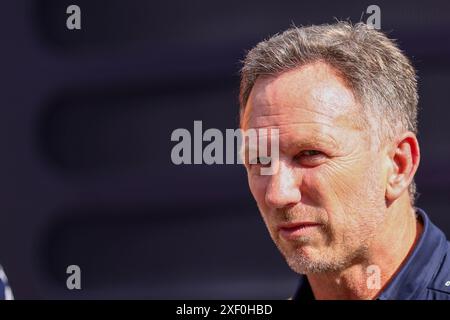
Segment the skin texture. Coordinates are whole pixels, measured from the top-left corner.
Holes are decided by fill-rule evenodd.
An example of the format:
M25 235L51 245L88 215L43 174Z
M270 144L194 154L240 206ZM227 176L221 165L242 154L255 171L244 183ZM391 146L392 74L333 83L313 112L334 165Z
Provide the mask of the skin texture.
M260 175L261 164L246 164L249 185L270 235L289 265L295 272L307 275L316 299L368 299L375 298L404 261L421 232L421 225L416 219L407 189L412 180L420 161L419 145L414 133L408 131L400 132L394 141L384 141L381 146L372 143L375 130L362 125L361 116L362 108L350 89L335 70L323 62L315 62L275 76L260 76L255 83L247 103L242 123L242 129L279 129L279 159L274 159L277 169L274 175ZM380 270L380 286L375 288L368 286L368 268L375 264ZM309 223L309 227L302 226L300 233L284 233L292 223Z

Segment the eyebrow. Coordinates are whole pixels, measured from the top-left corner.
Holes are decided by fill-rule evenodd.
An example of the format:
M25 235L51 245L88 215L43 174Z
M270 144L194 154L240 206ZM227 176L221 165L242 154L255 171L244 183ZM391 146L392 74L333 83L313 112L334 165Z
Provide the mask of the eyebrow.
M311 149L320 148L336 150L340 147L339 146L335 139L321 134L314 135L310 135L307 139L301 137L297 139L289 139L287 143L287 150L298 149ZM246 142L244 152L248 153L249 150L258 151L259 147L259 143L256 148L250 148ZM279 144L281 151L282 145L286 145L286 143L282 143L281 138ZM266 150L270 151L270 146L268 146Z
M288 149L294 148L299 149L311 149L320 148L331 149L335 150L339 147L336 141L336 140L333 139L329 137L321 136L314 136L307 139L306 139L302 137L298 139L293 139L289 141L288 145ZM282 144L280 141L280 145Z

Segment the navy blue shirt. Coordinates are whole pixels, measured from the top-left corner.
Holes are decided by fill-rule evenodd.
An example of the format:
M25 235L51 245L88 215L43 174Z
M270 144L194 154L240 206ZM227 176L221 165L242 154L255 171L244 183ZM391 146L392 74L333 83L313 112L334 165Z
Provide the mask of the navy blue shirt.
M423 231L415 247L401 268L385 287L378 297L379 300L450 300L450 244L447 240L443 232L432 223L425 212L419 208L415 208L418 218L422 220L423 226ZM302 276L297 289L292 300L309 300L314 299L312 291L306 276Z

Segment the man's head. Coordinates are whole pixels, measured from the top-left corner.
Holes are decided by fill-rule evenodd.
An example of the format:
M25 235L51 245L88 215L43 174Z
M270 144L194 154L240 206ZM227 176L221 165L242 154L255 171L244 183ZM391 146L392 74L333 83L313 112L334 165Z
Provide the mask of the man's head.
M362 24L352 25L341 22L334 24L290 29L259 44L248 53L242 71L240 99L241 105L241 125L242 129L279 129L279 155L274 175L260 175L260 165L246 163L250 188L274 241L293 269L300 273L338 271L369 254L372 243L381 236L389 220L389 207L396 205L407 206L413 205L415 190L413 179L420 157L416 134L417 103L418 99L415 70L394 43L381 33Z

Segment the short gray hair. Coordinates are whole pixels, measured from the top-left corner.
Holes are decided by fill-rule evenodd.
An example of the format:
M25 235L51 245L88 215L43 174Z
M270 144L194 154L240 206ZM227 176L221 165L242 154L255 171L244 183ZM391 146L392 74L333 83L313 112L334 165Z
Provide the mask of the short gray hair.
M348 22L339 21L333 24L328 24L299 27L294 26L285 31L259 43L246 54L241 71L240 96L241 127L244 116L246 105L251 91L259 75L275 75L313 62L322 61L333 67L346 82L352 90L356 98L366 110L362 116L364 122L369 124L377 130L378 146L384 141L393 139L399 132L407 130L417 133L417 117L418 109L417 76L414 68L409 60L398 47L394 40L389 39L385 34L363 23L352 24ZM412 204L416 197L416 186L414 181L408 186Z

